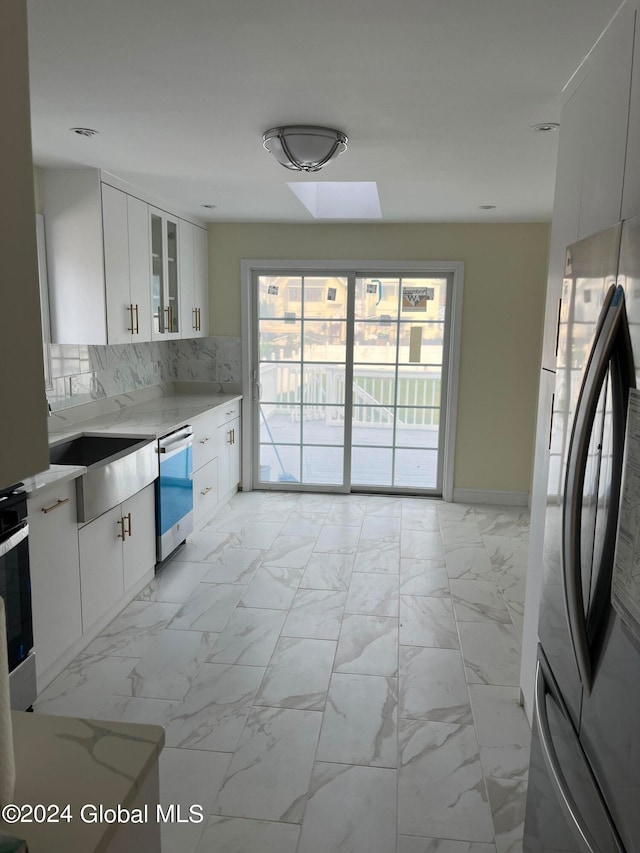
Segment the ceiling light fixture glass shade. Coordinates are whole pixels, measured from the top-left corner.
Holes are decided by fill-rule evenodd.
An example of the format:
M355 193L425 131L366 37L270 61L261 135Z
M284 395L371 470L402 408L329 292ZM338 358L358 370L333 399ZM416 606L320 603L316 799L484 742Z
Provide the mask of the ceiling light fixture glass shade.
M296 171L314 172L319 170L338 155L347 149L348 138L343 132L329 128L313 126L296 125L294 126L283 126L270 129L263 135L263 145L285 168Z

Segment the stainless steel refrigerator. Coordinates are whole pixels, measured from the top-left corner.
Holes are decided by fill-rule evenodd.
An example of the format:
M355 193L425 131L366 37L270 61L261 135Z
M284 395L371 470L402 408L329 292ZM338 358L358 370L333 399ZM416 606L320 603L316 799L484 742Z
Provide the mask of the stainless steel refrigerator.
M550 467L544 547L544 580L540 614L533 734L523 848L526 853L621 853L640 853L640 395L635 390L640 362L640 216L568 247L558 323L557 367L550 440Z

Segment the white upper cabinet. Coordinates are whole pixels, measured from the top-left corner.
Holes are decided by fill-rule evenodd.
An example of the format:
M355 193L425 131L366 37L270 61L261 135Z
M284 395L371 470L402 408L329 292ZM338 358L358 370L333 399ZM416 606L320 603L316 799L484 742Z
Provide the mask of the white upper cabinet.
M182 338L202 337L208 335L208 260L207 233L205 229L185 221L181 219L179 236L180 240L180 280L182 315Z
M583 131L582 173L579 228L578 238L581 239L617 223L621 215L633 53L635 9L628 3L611 23L589 58L587 75L574 97L579 98Z
M196 270L206 269L206 259L202 265L200 241L194 240L194 234L207 233L204 229L148 202L132 192L132 187L96 169L44 169L41 180L46 237L50 295L51 335L53 343L116 344L201 336L200 321L192 329L192 317L206 316L208 309L196 312ZM182 258L183 225L187 227L190 241ZM185 275L186 296L181 295L182 279ZM191 265L190 271L184 272L184 260Z
M106 184L102 184L102 199L107 337L108 344L117 344L151 340L148 212L146 204Z
M208 235L207 230L196 226L194 230L194 300L198 318L198 327L193 334L197 337L203 337L209 335L209 294L208 271Z
M632 76L629 119L622 205L622 219L632 218L640 214L640 26L636 26L635 35L633 72Z

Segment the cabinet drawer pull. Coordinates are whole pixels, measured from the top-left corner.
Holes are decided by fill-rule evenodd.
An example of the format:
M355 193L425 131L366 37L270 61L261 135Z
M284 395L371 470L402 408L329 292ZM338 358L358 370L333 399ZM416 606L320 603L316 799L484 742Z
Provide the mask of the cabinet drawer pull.
M200 440L201 445L207 443L210 439L210 437L206 437Z
M213 487L206 487L205 489L201 490L201 494L202 496L206 496L211 490L212 492Z
M59 508L69 502L69 498L66 499L58 499L56 503L52 506L46 507L41 510L45 515Z

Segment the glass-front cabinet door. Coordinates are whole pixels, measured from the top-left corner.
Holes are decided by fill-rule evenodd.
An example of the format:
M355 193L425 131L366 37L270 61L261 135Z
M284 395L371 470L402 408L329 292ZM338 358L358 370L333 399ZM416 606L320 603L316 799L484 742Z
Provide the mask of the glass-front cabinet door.
M163 225L162 214L150 212L151 248L151 282L152 304L152 337L156 339L165 335L165 287L163 237Z
M152 337L155 341L180 336L179 282L178 263L179 244L177 219L170 217L162 211L150 207L151 282L153 326Z
M179 287L178 264L178 222L167 217L165 223L167 247L167 304L168 312L167 331L169 335L179 336L180 328Z

